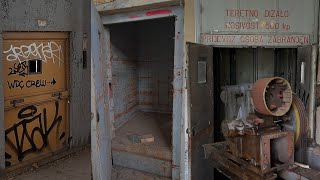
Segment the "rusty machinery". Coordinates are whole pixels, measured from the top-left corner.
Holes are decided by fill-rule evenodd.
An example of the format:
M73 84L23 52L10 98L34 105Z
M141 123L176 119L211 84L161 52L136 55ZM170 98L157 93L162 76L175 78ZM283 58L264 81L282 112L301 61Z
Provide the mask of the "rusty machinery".
M204 145L206 157L212 165L232 179L237 179L241 176L241 179L273 179L277 176L275 172L287 168L294 163L294 159L299 162L303 163L305 158L304 154L307 147L307 122L304 106L302 102L292 91L290 85L285 79L278 77L274 77L257 80L254 84L238 85L225 87L221 95L221 99L225 105L225 119L222 123L222 132L227 141Z

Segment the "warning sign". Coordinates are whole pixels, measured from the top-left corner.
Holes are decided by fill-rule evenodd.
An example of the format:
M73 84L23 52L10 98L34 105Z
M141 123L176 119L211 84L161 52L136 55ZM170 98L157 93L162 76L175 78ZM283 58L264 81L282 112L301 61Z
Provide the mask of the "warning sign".
M219 45L224 46L237 45L258 46L300 46L309 45L310 43L309 35L237 35L215 35L202 34L201 37L201 42L202 44L213 45Z
M317 23L318 11L316 7L318 6L318 0L309 0L305 1L297 0L286 0L276 1L256 0L202 0L200 4L201 12L198 29L197 29L201 36L201 42L207 44L249 46L303 46L317 43L316 35L317 31Z

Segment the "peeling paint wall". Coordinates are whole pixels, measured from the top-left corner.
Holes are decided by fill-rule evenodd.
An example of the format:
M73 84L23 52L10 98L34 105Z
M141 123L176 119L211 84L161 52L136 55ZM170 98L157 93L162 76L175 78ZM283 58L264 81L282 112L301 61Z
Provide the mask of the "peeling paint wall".
M80 146L89 143L90 137L90 67L89 54L87 55L87 59L88 64L86 68L83 68L83 48L82 44L83 40L83 33L90 34L90 28L89 24L90 20L90 1L84 0L29 0L25 1L3 0L0 3L0 19L1 17L0 33L12 31L59 31L70 32L69 43L70 41L70 87L69 87L71 95L70 100L70 143L71 147ZM0 170L4 168L4 133L3 123L4 115L3 95L2 88L4 84L2 75L4 71L0 68L0 124L0 155ZM3 41L0 37L0 48L3 52L2 45ZM0 67L4 67L2 65L2 61L0 61ZM2 53L0 53L0 59L2 59Z

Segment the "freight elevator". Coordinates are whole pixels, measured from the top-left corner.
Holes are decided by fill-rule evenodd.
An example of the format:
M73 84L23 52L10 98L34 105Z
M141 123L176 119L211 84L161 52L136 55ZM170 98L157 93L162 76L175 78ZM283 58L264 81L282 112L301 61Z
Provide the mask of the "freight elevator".
M175 33L174 18L162 18L159 19L135 22L116 24L109 26L110 33L112 73L113 85L114 119L115 136L112 141L112 156L114 165L142 170L165 176L171 176L172 146L172 117L173 95L173 79L174 57L174 35ZM152 165L153 161L161 161L164 167L160 169L155 169ZM139 141L139 137L144 137L149 136L149 142L144 143ZM145 163L140 165L137 161Z

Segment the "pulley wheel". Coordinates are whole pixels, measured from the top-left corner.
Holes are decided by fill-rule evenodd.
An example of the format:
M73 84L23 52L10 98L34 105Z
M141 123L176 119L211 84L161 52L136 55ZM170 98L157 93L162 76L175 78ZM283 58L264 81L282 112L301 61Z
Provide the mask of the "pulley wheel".
M261 79L255 82L252 88L252 90L251 94L254 106L257 112L258 112L265 115L278 116L282 116L286 114L290 109L292 102L292 93L290 85L286 80L280 77L271 77L273 78L269 78Z

